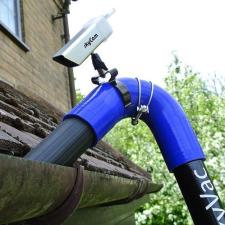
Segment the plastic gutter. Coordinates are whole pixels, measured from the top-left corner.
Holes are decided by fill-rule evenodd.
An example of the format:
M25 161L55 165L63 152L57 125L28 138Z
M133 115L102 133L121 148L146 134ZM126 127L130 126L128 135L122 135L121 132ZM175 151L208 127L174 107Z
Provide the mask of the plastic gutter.
M162 186L150 183L151 181L143 177L143 180L135 180L84 170L79 165L75 168L61 166L39 162L35 162L28 160L11 156L0 155L0 175L1 179L0 188L0 224L5 224L27 220L31 224L60 224L77 210L77 208L84 208L93 206L113 205L127 203L139 198L148 193L159 191ZM114 191L118 189L120 191Z

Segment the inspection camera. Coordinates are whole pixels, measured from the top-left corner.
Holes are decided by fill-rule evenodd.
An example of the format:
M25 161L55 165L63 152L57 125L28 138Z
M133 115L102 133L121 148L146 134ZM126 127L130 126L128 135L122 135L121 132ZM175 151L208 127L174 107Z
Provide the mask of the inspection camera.
M74 67L79 65L83 63L87 57L93 53L96 48L109 37L112 33L113 32L111 27L107 20L115 11L113 8L108 14L97 17L92 19L84 25L82 29L62 48L53 56L53 60L54 60L68 67Z

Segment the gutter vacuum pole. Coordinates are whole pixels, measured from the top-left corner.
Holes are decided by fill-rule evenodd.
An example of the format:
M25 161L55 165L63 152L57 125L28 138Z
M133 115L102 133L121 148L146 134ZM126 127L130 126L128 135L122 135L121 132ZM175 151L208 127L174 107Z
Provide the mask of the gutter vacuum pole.
M217 225L217 224L221 225L225 225L225 212L222 206L221 202L214 186L211 179L210 179L207 171L202 160L197 160L183 165L177 168L173 171L185 200L191 215L195 224L196 225Z
M131 98L131 104L126 107L122 95L118 89L114 84L108 83L101 85L97 88L82 102L68 113L64 118L65 121L75 118L79 118L88 123L94 131L97 143L117 122L124 118L130 117L134 120L138 116L148 125L154 136L159 146L165 161L170 172L174 173L180 188L190 212L195 225L225 225L225 213L218 195L204 165L205 156L194 132L183 110L173 97L169 95L166 91L157 86L145 81L138 81L138 79L126 78L122 78L117 81L123 84L130 94ZM141 109L145 106L149 107L147 112L140 113ZM142 91L140 93L140 86Z
M108 70L108 69L97 54L92 53L99 45L111 35L112 30L107 21L108 15L98 17L88 22L80 32L60 50L56 53L53 59L66 66L75 66L79 65L91 54L92 54L93 65L100 75L91 79L97 86L87 97L67 114L65 115L64 120L43 142L25 156L25 158L32 160L49 162L62 165L71 166L78 157L89 147L93 146L117 123L121 120L128 117L132 118L132 124L137 124L139 119L143 120L152 132L158 144L165 161L170 172L174 173L195 225L225 225L225 211L222 207L220 199L203 163L205 156L189 121L179 103L163 89L149 82L143 80L128 78L124 78L116 79L117 69ZM106 74L110 74L110 78L108 82L102 83L101 80L106 78Z

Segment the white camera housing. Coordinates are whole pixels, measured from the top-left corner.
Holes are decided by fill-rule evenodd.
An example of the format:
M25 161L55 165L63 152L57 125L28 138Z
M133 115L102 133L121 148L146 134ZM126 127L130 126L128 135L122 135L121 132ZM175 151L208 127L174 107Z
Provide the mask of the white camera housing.
M95 18L91 20L87 23L84 26L70 41L53 56L53 60L54 60L68 67L74 67L79 65L83 63L88 56L103 42L109 37L112 33L113 32L111 27L107 20L108 17L111 16L114 11L112 11L112 12L104 16L102 16Z

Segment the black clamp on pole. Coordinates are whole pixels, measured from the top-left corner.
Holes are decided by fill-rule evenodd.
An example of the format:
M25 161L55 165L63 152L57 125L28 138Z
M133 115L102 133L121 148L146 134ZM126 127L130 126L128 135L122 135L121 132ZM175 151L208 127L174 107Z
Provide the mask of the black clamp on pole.
M110 83L117 88L122 97L125 107L128 107L130 104L131 106L131 98L130 94L128 90L120 81L116 80L116 78L118 74L118 70L115 68L108 70L107 66L105 64L101 59L99 55L95 53L92 53L91 57L94 68L94 69L98 71L98 75L91 78L92 83L98 85L100 85L104 83ZM107 81L106 77L109 73L110 75L110 77ZM106 78L106 82L105 80Z

